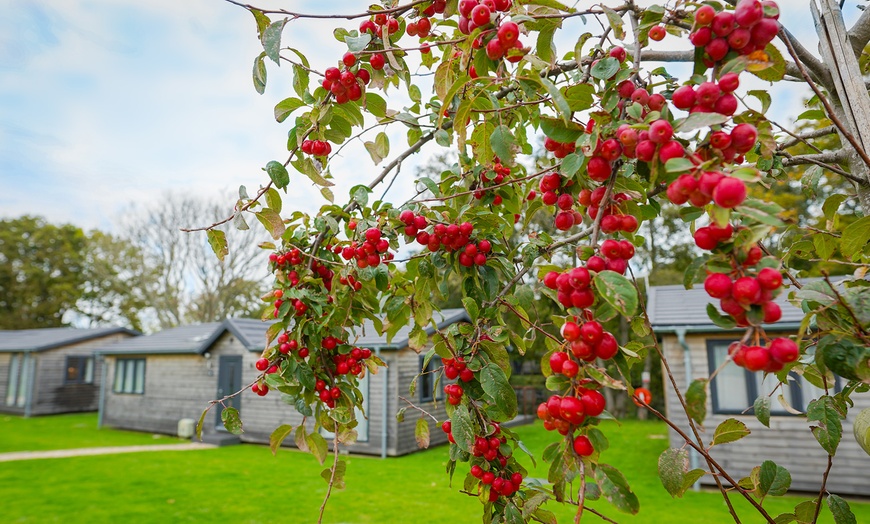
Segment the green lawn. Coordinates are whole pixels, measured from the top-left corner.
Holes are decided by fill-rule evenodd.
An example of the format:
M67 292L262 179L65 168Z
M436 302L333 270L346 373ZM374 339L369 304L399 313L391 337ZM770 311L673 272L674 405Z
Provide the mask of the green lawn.
M323 468L309 455L285 448L274 458L266 447L248 445L200 451L163 452L10 462L0 465L3 522L314 522L327 484L318 476ZM346 490L335 492L327 508L325 523L462 523L479 521L480 503L449 488L444 470L447 448L441 447L404 457L384 460L357 456L349 458ZM621 514L601 500L590 504L619 522L654 523L722 523L730 520L718 493L688 493L683 500L672 500L660 485L656 472L656 458L666 445L664 425L653 422L628 421L621 427L612 422L603 427L612 445L602 458L623 470L641 500L641 513L635 517ZM530 448L538 454L554 437L537 424L519 429ZM764 502L774 515L791 508L801 499L788 497ZM851 502L859 522L870 522L870 504ZM573 508L550 505L562 522L572 522ZM747 524L761 521L739 504ZM4 446L9 434L0 428L0 449ZM539 465L536 476L545 477L545 466ZM822 522L833 521L824 509ZM601 522L590 514L587 522Z
M0 414L0 453L16 451L35 451L95 447L182 443L187 441L163 435L153 435L146 433L97 428L97 413L80 413L28 418L17 416Z

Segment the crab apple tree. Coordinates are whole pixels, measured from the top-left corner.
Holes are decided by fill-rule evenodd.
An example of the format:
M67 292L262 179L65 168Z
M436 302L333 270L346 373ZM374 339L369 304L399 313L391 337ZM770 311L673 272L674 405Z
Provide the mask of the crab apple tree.
M260 95L266 92L267 72L292 78L292 94L276 103L273 117L285 126L288 152L265 164L263 185L252 195L243 187L229 218L203 229L219 257L229 248L217 225L231 221L241 230L258 221L275 240L265 243L275 286L264 298L267 342L255 368L261 373L247 388L259 396L279 394L310 422L295 429L295 437L323 463L328 449L319 429L334 432L335 462L323 475L333 487L343 474L338 448L354 443L363 396L358 380L386 365L372 350L355 343L365 321L389 340L408 326L409 347L441 362L431 383L444 391L445 421L408 401L407 409L418 410L417 442L428 445L430 421L440 427L449 442L447 473L462 485L461 495L479 499L483 522L555 522L545 503L574 505L576 517L606 518L609 510L637 513L641 504L624 475L606 463L610 450L602 420L610 417L604 392L626 395L671 426L702 459L704 467L688 472L685 449L668 449L658 461L664 487L678 497L701 475L711 476L736 522L731 498L744 498L765 522L788 521L788 515L772 516L761 503L771 486L760 479L784 469L773 463L761 465L760 474L738 481L713 458L701 433L708 380L678 384L649 322L643 289L634 278L651 269L640 253L667 208L675 211L698 258L685 269L685 286L701 285L711 299L705 311L714 324L737 333L726 363L785 382L796 372L827 393L810 403L807 426L829 457L835 453L851 397L866 392L870 377L870 288L864 278L870 253L870 158L861 144L870 143L870 103L858 60L870 38L870 18L863 15L848 32L848 46L825 41L820 62L784 27L779 5L774 1L618 3L569 7L553 1L481 0L402 0L368 5L353 13L309 13L236 4L252 14L263 50L254 60L253 83ZM518 415L508 350L522 354L538 338L548 347L540 365L551 393L536 414L554 438L542 455L550 465L546 482L534 480L517 455L527 449L505 423ZM670 386L689 417L682 426L648 405L648 391L630 382L631 372L652 351L663 359ZM767 115L777 81L803 81L811 108L800 117L816 125L791 128ZM318 62L291 28L312 19L329 20L342 51ZM448 279L457 280L469 321L435 329L433 298L443 295ZM410 177L402 165L440 150L454 153L456 162L438 175ZM785 295L807 315L797 334L770 336L766 332L782 318ZM796 216L770 196L795 186L816 203L812 216ZM838 1L821 0L820 31L844 30ZM713 445L738 440L749 431L735 418L716 429ZM303 184L321 192L321 207L296 197ZM559 314L545 320L533 314L539 301L551 301ZM766 426L770 419L769 397L755 401L755 414ZM828 493L827 504L842 523L849 506ZM295 428L280 426L271 437L274 450ZM224 408L226 427L241 431L239 414ZM841 375L847 386L834 393L833 374ZM827 492L823 488L815 501L815 521ZM570 30L594 17L579 35ZM508 319L524 329L505 329Z

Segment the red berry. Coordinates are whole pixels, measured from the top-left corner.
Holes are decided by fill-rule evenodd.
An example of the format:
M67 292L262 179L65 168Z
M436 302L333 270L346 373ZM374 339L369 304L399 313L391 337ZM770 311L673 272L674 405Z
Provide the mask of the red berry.
M261 371L265 371L269 366L269 360L265 358L261 358L256 361L255 366L257 370Z
M375 70L380 70L384 68L385 64L385 60L382 54L376 54L371 56L370 63L371 67Z
M650 39L655 41L659 41L663 40L666 35L666 31L663 25L657 25L650 28L648 33Z
M347 52L343 55L342 60L343 64L347 67L352 67L356 62L356 58L354 54L350 52Z
M709 296L720 299L731 296L732 281L728 276L722 273L712 273L705 278L704 287Z
M478 26L483 26L489 23L490 21L491 12L489 7L482 4L480 4L473 8L470 14L470 18L472 22Z
M779 362L785 363L789 363L797 360L799 356L799 350L797 344L789 338L776 338L771 341L769 349L770 354L773 359Z
M766 348L759 346L748 346L743 353L743 360L745 368L751 371L760 371L766 368L770 362L771 359L770 354Z
M582 392L581 400L584 406L584 411L587 416L598 416L603 412L606 404L604 396L599 392L595 390L586 390Z
M584 435L578 435L574 440L573 444L573 448L576 454L583 457L589 456L593 454L594 450L590 440Z
M580 399L571 396L567 396L562 398L560 405L560 414L562 419L572 424L581 424L585 417L584 404Z
M782 276L780 272L772 268L764 268L757 274L757 279L762 289L767 290L775 290L781 287L783 282Z
M746 276L737 279L732 285L732 297L739 303L745 305L758 303L761 297L761 288L757 280L752 277Z
M742 180L732 177L725 177L719 181L713 192L713 201L720 207L730 209L739 205L745 200L747 193L746 187Z

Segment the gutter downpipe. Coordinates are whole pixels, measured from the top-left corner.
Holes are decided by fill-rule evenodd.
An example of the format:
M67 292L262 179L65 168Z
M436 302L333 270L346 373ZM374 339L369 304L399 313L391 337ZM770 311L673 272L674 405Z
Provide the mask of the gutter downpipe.
M389 367L385 365L384 374L384 379L382 405L381 452L381 458L384 459L387 457L388 436L388 413L389 377ZM380 360L381 356L381 347L375 348L376 355Z
M687 383L687 387L691 383L692 375L691 369L692 371L690 348L685 338L686 332L686 327L678 327L674 329L679 343L683 349L684 359L684 371ZM699 458L697 453L694 449L690 449L689 452L690 465L691 469L695 469L699 467ZM691 488L696 492L700 491L700 482L696 481Z
M106 361L104 355L99 354L100 374L100 388L99 395L98 418L98 429L101 429L103 425L105 404L106 371Z
M26 419L32 416L32 409L33 399L36 389L36 382L37 356L36 352L30 351L32 352L24 353L28 356L27 361L29 365L29 369L27 370L29 383L28 386L27 396L25 400L25 411L24 415Z

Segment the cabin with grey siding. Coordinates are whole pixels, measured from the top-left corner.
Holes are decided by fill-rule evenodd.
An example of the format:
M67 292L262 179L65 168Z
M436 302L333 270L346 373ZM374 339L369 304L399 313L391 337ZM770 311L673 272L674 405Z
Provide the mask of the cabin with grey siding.
M112 427L175 435L180 419L197 420L210 401L236 391L253 382L259 374L254 365L264 348L267 323L252 319L229 319L222 322L184 326L112 345L100 351L104 361L104 399L100 411L100 423ZM407 347L410 328L400 330L389 344L367 322L353 345L369 348L388 365L374 374L367 373L359 385L365 396L366 418L360 418L358 442L346 447L350 452L386 456L402 455L418 450L414 434L416 418L409 412L404 422L397 422L395 415L404 404L398 396L408 398L440 420L447 419L442 394L432 395L431 378L419 379L413 400L408 397L410 384L421 370L423 356ZM227 402L239 410L244 432L238 437L242 442L268 443L271 432L281 424L300 425L304 417L293 407L282 402L279 393L274 391L261 398L249 390ZM220 420L220 407L216 406L207 414L203 428L203 439L217 442L230 440ZM438 329L469 319L464 309L454 309L435 314ZM446 435L430 423L431 445L446 442ZM293 445L293 434L285 440L285 445ZM435 358L429 369L441 366ZM314 421L307 420L310 432Z
M680 391L684 393L692 380L709 377L722 366L707 388L707 416L704 422L702 437L709 443L717 426L727 418L734 418L746 424L752 433L737 442L714 447L710 453L734 479L747 477L753 468L768 459L786 468L792 476L791 490L818 492L828 456L815 439L805 416L789 413L777 399L781 392L790 407L805 413L809 402L825 393L793 372L788 387L777 391L771 398L770 428L763 426L754 416L752 408L756 397L770 393L777 383L776 377L747 371L730 362L726 363L728 345L742 336L743 330L724 330L713 325L706 313L707 303L719 303L707 295L701 285L687 291L683 286L650 287L648 302L650 319ZM833 468L827 482L827 490L840 495L870 495L870 457L862 450L853 437L852 423L856 414L870 405L870 393L852 395L855 403L843 425L843 437L833 461ZM770 337L795 335L804 314L787 301L788 289L776 299L784 314L778 323L763 326ZM685 431L691 435L686 416L665 374L666 415ZM682 448L685 443L676 431L670 430L671 447ZM694 456L692 466L707 469L702 457ZM715 486L713 478L708 474L701 479L702 484ZM845 380L837 376L836 390L844 386Z
M30 416L77 412L97 411L98 407L100 380L100 365L94 355L95 349L139 334L126 328L108 327L95 329L53 328L17 330L0 330L0 391L4 395L0 402L0 412Z

